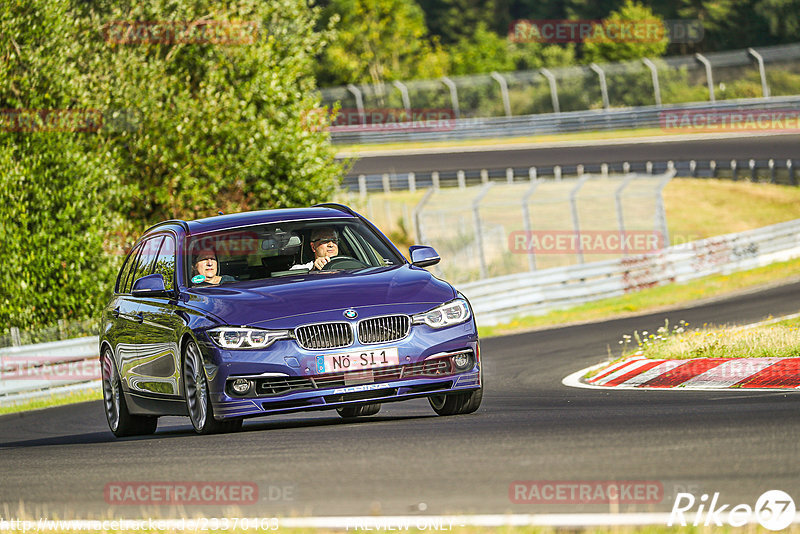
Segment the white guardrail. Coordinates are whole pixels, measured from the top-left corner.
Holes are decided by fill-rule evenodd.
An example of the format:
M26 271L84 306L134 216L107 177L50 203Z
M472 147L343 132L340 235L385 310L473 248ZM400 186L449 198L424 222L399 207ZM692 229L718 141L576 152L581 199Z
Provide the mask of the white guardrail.
M726 274L800 257L800 219L758 229L715 237L670 247L656 253L625 257L618 259L520 273L459 285L459 290L469 298L479 324L494 325L520 315L542 314L548 311L604 298L622 295L642 289L675 282L679 283L713 274Z
M800 219L763 228L696 241L668 248L653 254L634 256L613 260L540 270L494 278L460 285L459 289L471 300L479 324L491 325L525 314L535 314L603 298L621 295L645 288L675 282L681 282L713 274L725 274L800 257ZM97 381L100 377L98 336L91 336L62 341L4 348L0 349L0 405L65 391L99 388Z

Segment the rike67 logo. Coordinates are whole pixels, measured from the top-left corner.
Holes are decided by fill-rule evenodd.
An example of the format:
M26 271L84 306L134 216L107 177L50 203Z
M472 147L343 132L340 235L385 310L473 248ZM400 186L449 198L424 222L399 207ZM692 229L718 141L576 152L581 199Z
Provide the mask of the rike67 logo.
M694 526L721 526L725 523L734 527L740 527L746 524L758 522L761 526L769 530L776 531L785 529L795 520L796 508L793 499L786 493L780 490L768 490L760 496L753 507L747 504L732 505L719 503L719 492L715 492L709 500L709 494L703 494L698 500L692 493L678 493L667 525L671 527L674 525L687 526L688 516L694 510L694 521L690 523Z

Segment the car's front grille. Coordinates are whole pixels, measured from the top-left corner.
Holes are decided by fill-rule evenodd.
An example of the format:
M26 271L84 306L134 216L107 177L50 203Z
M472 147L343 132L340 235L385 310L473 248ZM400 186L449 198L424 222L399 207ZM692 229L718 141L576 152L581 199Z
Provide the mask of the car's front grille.
M301 390L311 390L346 386L345 373L335 373L306 377L269 377L258 379L256 383L256 393L260 396L273 396ZM416 363L378 368L372 369L372 380L359 380L358 384L367 383L373 383L417 377L432 377L445 376L455 373L455 368L451 356L446 356ZM349 375L363 375L369 371L350 372Z
M295 329L295 336L299 344L306 349L323 349L338 348L348 346L353 343L353 332L350 323L340 322L342 323L328 323L303 326Z
M393 341L401 339L408 335L410 327L410 318L406 315L394 315L372 318L361 321L358 325L358 335L360 343L369 344L380 343Z

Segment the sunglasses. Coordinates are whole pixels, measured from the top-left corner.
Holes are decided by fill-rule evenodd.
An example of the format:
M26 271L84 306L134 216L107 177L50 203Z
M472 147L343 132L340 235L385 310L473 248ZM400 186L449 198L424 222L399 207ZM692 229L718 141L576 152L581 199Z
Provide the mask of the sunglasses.
M329 243L338 244L339 241L338 238L321 238L313 241L316 243L325 244Z

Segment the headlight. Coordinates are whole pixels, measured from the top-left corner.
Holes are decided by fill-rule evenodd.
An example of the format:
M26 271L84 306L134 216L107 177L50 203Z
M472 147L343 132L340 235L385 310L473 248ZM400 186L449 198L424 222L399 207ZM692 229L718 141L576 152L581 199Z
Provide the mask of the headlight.
M413 316L413 324L426 324L433 328L441 328L462 323L470 319L471 315L467 302L462 299L456 299L439 306L427 312L419 314Z
M222 348L230 349L243 348L265 348L269 346L277 340L290 338L290 332L287 330L271 330L248 328L225 327L208 330L208 334L215 343Z

